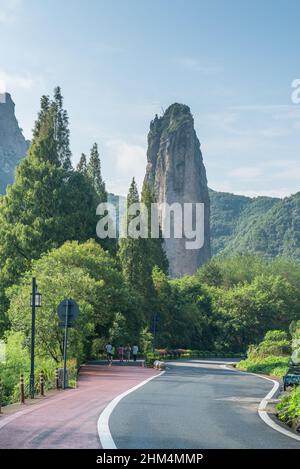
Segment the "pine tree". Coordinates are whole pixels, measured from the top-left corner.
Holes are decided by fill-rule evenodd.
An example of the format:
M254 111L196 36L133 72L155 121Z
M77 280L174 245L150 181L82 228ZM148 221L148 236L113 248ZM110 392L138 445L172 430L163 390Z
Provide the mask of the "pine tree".
M101 165L97 142L96 144L95 142L90 153L90 158L89 162L87 166L87 174L91 182L92 186L93 186L98 197L98 203L105 202L107 201L107 194L105 186L105 183L102 178L101 169Z
M67 240L73 240L84 241L94 236L96 224L96 198L94 190L86 177L70 168L66 169L69 152L67 146L67 139L63 145L56 131L55 118L57 114L57 108L46 98L42 98L40 112L35 126L33 139L27 155L18 167L14 184L9 187L5 196L0 199L0 263L1 267L0 276L0 323L7 305L5 298L5 289L19 280L21 274L29 268L32 259L39 258L42 253L61 245Z
M63 168L68 170L72 168L71 159L70 141L69 122L67 111L63 109L63 99L60 87L56 87L54 91L54 98L52 104L54 111L55 139L57 143L57 149L58 157L59 161Z
M129 284L135 288L140 285L141 277L140 278L141 270L141 252L142 248L141 243L141 239L131 239L130 237L124 238L126 237L120 239L119 243L119 247L118 254L122 268L123 273L125 277ZM135 203L139 203L139 195L136 183L134 178L133 178L130 186L127 198L127 207L126 214L122 223L126 225L122 228L128 232L128 226L130 221L133 217L128 214L128 210L131 205Z
M40 102L40 110L38 114L38 117L35 123L35 125L33 131L33 136L34 138L38 137L39 134L41 129L42 122L44 121L45 117L49 111L50 105L50 101L49 96L42 95Z
M58 86L54 91L54 96L52 100L50 100L49 96L42 96L41 101L41 108L39 112L37 121L35 123L33 134L33 145L38 139L41 148L35 148L34 153L43 160L47 160L53 164L60 166L67 170L72 169L70 144L69 137L70 135L68 117L66 110L63 109L63 99L60 88Z
M125 238L121 238L119 242L119 249L118 254L124 276L129 284L141 295L142 299L143 318L145 324L149 325L151 320L152 315L156 308L156 302L155 291L152 278L152 270L154 266L154 255L156 252L153 248L153 244L151 239L145 239L141 237L134 239L129 237ZM135 179L133 178L128 194L127 201L127 213L125 219L128 229L128 225L135 215L128 215L128 210L131 205L139 202L139 195Z
M77 169L77 171L85 176L87 176L87 159L85 154L83 153L82 152L81 157L76 169Z
M140 201L139 194L136 182L134 177L133 177L129 190L127 198L127 210L129 206L135 203L139 203Z
M148 238L143 240L144 248L148 255L148 262L151 270L156 266L165 273L168 274L168 260L164 248L162 235L160 225L159 228L159 238L152 238L151 235L151 205L155 203L155 197L152 190L150 188L149 184L145 181L143 185L141 200L147 209L148 215ZM159 223L159 220L156 222Z

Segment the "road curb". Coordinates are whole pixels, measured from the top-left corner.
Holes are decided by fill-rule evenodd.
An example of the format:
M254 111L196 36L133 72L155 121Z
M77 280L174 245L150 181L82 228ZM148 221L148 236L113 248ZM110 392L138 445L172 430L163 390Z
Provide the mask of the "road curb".
M273 383L273 387L265 397L263 398L258 407L258 414L265 424L266 424L274 430L278 432L296 440L300 442L300 434L299 436L295 434L291 431L281 426L272 419L269 415L266 409L271 399L275 396L278 391L280 386L279 381L273 379L265 376L254 373L249 372L245 372L241 370L237 370L234 368L230 368L226 365L221 365L222 368L232 372L242 372L240 373L251 375L259 378L264 379Z

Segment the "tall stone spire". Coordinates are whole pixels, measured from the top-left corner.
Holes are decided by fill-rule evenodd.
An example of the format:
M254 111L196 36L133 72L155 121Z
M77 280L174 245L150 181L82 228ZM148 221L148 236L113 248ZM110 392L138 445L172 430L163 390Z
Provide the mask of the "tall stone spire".
M6 187L7 185L12 183L14 179L15 168L23 157L25 156L28 149L29 143L25 139L19 126L15 114L15 105L9 93L1 94L0 105L0 194L5 193Z
M162 117L157 117L151 122L148 137L147 166L145 180L154 191L157 203L166 203L171 204L180 203L182 207L184 203L204 203L204 246L199 249L186 249L186 241L184 237L180 239L172 237L165 239L165 248L169 263L169 269L171 277L179 277L185 274L193 274L204 263L211 258L210 239L210 206L206 174L199 142L194 127L193 117L188 106L175 103L168 108ZM160 213L161 220L164 215Z

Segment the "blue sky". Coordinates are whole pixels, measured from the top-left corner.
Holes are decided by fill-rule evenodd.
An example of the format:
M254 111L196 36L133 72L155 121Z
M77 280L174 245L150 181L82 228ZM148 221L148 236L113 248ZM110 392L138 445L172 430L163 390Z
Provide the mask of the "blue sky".
M0 81L13 96L20 125L29 139L42 94L49 94L57 84L61 85L70 119L72 149L74 162L78 161L81 152L88 152L94 141L98 142L101 154L103 173L108 190L125 195L133 174L141 184L145 172L147 139L150 119L174 102L189 104L195 119L195 127L200 140L210 188L254 196L259 195L285 196L300 190L300 106L291 102L291 82L300 77L300 34L299 30L300 2L291 0L266 0L254 1L230 0L88 0L84 1L74 0L0 0Z

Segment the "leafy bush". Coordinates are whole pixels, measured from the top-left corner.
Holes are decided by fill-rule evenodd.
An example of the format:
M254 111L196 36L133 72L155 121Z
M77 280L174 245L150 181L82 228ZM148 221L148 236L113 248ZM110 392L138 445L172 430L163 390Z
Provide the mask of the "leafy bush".
M248 358L239 362L237 366L240 370L256 373L260 373L274 376L281 379L285 374L287 372L290 359L291 349L291 343L286 332L278 330L271 330L266 333L262 342L255 346L253 345L248 348Z
M289 357L272 356L271 356L254 360L250 359L243 360L238 363L237 368L243 371L258 373L274 376L278 378L282 378L288 370Z
M292 351L291 347L291 343L288 339L287 333L283 331L277 330L273 330L266 333L264 339L261 343L256 346L250 346L248 350L248 357L252 360L263 358L270 356L290 356Z
M28 349L26 347L26 340L24 335L20 332L9 332L6 337L7 344L6 351L6 362L0 364L0 380L1 384L0 395L1 405L7 405L19 401L20 397L20 375L24 375L24 384L25 398L28 398L29 394L30 362L30 357ZM53 388L55 384L55 369L63 367L62 361L58 363L51 358L41 357L37 355L35 359L35 392L39 394L39 380L40 372L43 372L44 377L45 391ZM67 367L69 371L69 387L76 387L77 377L77 367L76 360L72 359L67 361Z
M300 386L294 389L291 393L283 397L281 401L277 406L278 414L278 418L282 421L291 425L295 424L295 428L300 428Z

